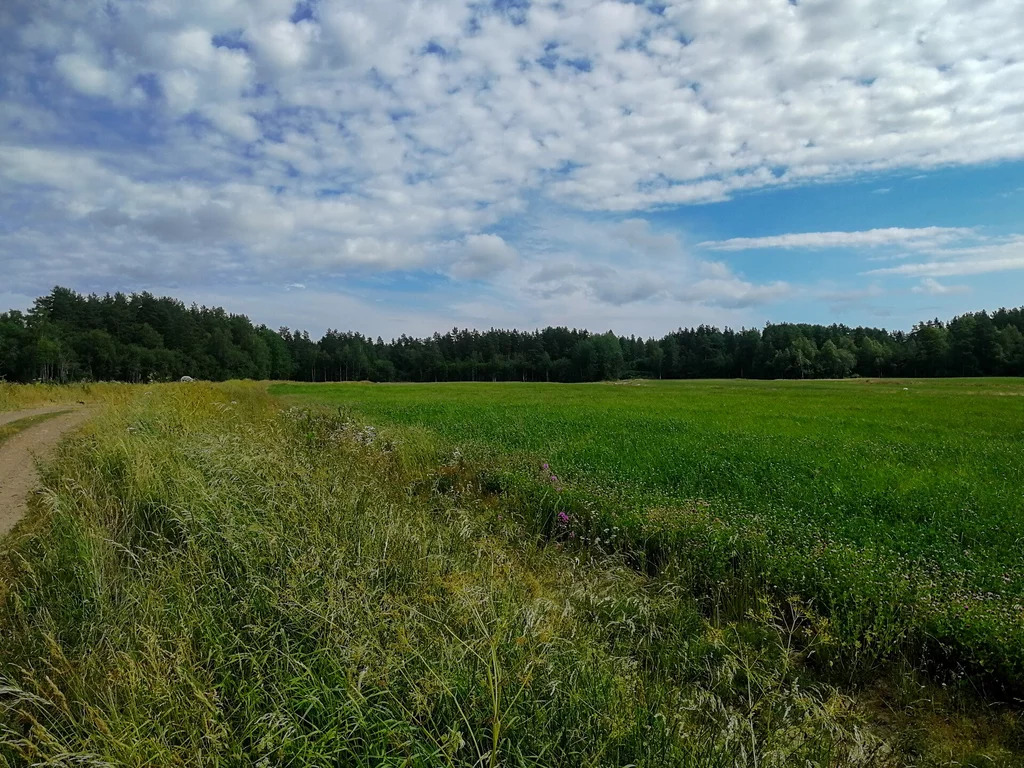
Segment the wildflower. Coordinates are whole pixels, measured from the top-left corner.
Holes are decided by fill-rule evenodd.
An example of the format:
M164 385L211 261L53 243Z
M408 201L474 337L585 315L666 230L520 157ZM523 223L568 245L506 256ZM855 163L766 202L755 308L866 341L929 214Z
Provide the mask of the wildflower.
M569 515L564 511L560 511L557 516L559 523L563 525L567 525L570 521Z
M553 475L550 476L550 480L552 483L556 483L559 481L558 480L557 476Z
M549 470L549 464L545 462L546 463L542 463L541 467L545 472Z

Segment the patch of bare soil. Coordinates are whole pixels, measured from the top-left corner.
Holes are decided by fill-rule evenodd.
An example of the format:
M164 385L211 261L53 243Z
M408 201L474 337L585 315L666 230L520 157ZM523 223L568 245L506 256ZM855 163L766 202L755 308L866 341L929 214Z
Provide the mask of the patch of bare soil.
M64 405L55 405L7 412L0 412L0 427L13 422L32 417L52 413L69 410L72 406Z
M0 537L8 533L26 513L28 496L38 483L36 460L44 457L52 450L67 431L81 424L87 416L86 410L77 409L59 415L17 433L0 443ZM0 414L0 426L22 419L54 412L69 410L67 406L55 406Z

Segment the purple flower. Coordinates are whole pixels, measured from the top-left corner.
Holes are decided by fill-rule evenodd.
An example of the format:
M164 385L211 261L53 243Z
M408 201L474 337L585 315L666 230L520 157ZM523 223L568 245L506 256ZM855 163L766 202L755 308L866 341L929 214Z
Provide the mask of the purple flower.
M557 516L559 523L563 525L567 525L570 520L569 516L565 511L560 511Z
M557 476L553 475L550 476L550 480L552 483L556 483L559 481L558 480Z
M549 464L545 462L545 463L542 464L542 470L547 471L549 470Z

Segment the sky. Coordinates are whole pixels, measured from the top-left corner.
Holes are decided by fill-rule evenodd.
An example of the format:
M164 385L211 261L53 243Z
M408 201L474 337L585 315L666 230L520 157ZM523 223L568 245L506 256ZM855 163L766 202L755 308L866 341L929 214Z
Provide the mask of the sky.
M453 328L572 326L649 336L703 323L739 328L788 321L909 328L919 320L1024 303L1024 4L1019 0L305 0L5 0L0 6L0 309L23 308L58 284L85 292L142 291L223 307L274 327L356 330L373 336L424 335Z

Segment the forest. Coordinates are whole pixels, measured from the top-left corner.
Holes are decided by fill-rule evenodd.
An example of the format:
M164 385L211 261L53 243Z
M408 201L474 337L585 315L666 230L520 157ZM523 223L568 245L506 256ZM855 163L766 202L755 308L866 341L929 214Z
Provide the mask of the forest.
M187 375L206 380L265 379L308 381L593 381L626 378L786 378L1024 376L1024 307L967 313L945 322L935 319L919 322L910 332L841 325L769 323L762 329L679 328L656 340L554 326L534 331L456 329L424 339L404 335L388 341L349 331L329 330L317 341L304 331L255 325L245 316L146 293L85 295L57 286L25 312L13 310L0 314L0 379L12 382L117 380L126 382L163 381Z

